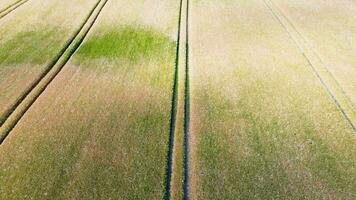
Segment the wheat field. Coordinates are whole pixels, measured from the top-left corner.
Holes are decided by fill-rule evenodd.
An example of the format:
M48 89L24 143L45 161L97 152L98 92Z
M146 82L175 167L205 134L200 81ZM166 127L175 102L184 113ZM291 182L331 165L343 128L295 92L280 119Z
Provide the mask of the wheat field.
M185 199L312 199L356 199L356 62L355 58L356 48L356 3L351 0L206 0L131 0L37 0L19 1L2 0L0 7L0 199Z

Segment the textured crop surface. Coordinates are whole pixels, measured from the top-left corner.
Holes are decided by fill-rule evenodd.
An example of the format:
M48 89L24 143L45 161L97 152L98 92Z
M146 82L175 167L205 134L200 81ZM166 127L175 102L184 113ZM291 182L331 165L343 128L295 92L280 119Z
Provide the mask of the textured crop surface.
M356 6L355 2L344 0L337 1L333 0L321 1L323 0L301 1L290 1L274 0L272 3L284 13L300 32L301 35L306 39L310 46L321 58L325 66L332 74L339 83L351 100L354 105L356 104L356 57L354 56L356 53L356 31L355 26L356 14Z
M199 199L354 199L356 194L356 145L356 138L353 130L316 77L305 59L288 34L261 0L252 0L250 1L193 1L191 11L190 51L191 121L192 148L195 152L191 157L194 164L192 181L196 186L195 196Z
M8 113L20 98L26 90L28 90L43 72L50 68L49 64L56 56L65 44L88 15L96 0L83 1L85 0L73 1L68 0L60 1L38 1L34 0L28 2L19 8L15 14L4 18L0 20L0 114L1 124Z
M0 0L0 200L46 200L97 199L232 200L269 200L300 199L313 200L356 199L356 1L350 0L72 0Z
M175 55L175 37L179 4L174 1L159 1L152 0L143 2L119 1L109 1L82 45L66 65L13 130L1 147L0 199L21 199L29 196L35 199L161 199L164 191L166 161Z

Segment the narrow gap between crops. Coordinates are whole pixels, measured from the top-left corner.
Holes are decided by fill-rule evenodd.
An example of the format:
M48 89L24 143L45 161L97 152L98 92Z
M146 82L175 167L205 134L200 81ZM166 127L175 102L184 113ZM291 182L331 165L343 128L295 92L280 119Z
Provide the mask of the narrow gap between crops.
M17 1L7 7L0 11L0 19L4 17L10 13L15 10L19 7L25 3L29 1L30 0L23 0L25 1L20 0L18 1Z
M308 63L308 64L312 69L314 73L317 78L321 83L326 91L333 101L341 113L353 130L355 133L356 131L356 126L355 126L350 118L347 113L341 105L329 87L323 79L316 69L316 68L312 63L310 59L309 59L301 48L298 43L294 38L287 28L283 23L277 13L275 13L279 11L275 11L266 1L267 0L263 0L263 1L265 5L269 10L272 14L275 19L280 23L283 28L287 33L302 55L306 60Z
M59 64L57 70L50 76L46 76L47 73L43 75L43 77L38 81L36 85L33 85L31 89L18 105L11 113L14 115L16 115L14 120L9 123L8 127L4 127L6 122L11 116L8 117L2 125L0 131L0 144L2 144L6 138L19 121L25 114L27 111L48 86L55 78L66 64L79 47L95 23L102 10L105 6L108 0L99 0L98 2L91 11L88 17L82 25L80 30L77 33L71 40L71 42L68 46L59 57L57 60L53 61L53 66ZM38 90L29 98L31 99L25 99L33 90L39 86ZM16 110L23 101L26 105L19 110ZM45 80L42 86L41 84L41 80ZM85 29L83 29L86 24L89 26ZM93 14L95 10L98 10L94 16ZM93 15L94 17L90 22L89 20ZM100 7L99 6L101 2L104 2ZM80 34L83 30L83 34L81 36ZM60 58L63 61L58 62ZM48 72L52 70L48 69ZM49 78L46 81L45 78ZM25 100L30 102L24 102ZM74 45L70 48L68 47ZM63 53L68 52L65 54Z
M1 127L5 122L15 110L21 103L29 94L44 78L59 60L70 46L88 21L97 7L101 1L102 0L98 0L98 1L90 11L89 13L83 22L80 26L74 33L66 42L62 48L54 58L50 62L44 69L44 70L38 77L38 78L33 81L26 90L22 92L13 105L8 108L5 112L3 116L1 116L0 125Z
M323 61L320 56L316 51L314 48L310 47L309 48L316 57L323 67L327 72L335 83L336 83L337 87L341 90L342 93L346 98L349 102L351 106L354 111L356 110L356 108L351 99L339 82L335 77L334 75L329 69ZM310 46L307 41L303 35L289 18L283 12L276 4L274 1L270 0L269 0L273 6L277 8L277 10L276 11L288 22L297 34L298 34L302 41L306 43Z
M18 0L10 4L4 8L0 10L0 14L4 12L12 7L16 5L23 0Z
M176 50L175 67L174 71L173 84L172 92L171 109L170 123L169 136L168 146L167 157L166 171L165 186L164 197L162 197L166 200L169 200L171 197L171 182L173 170L173 158L175 130L176 128L178 95L178 82L179 74L178 76L179 70L179 55L180 45L181 37L180 39L181 29L181 24L182 10L183 0L180 0L179 6L178 21L177 39Z
M184 172L183 195L183 199L185 200L189 200L190 198L189 189L190 183L189 179L190 161L189 157L190 153L189 142L190 114L190 88L189 79L190 81L189 74L189 0L187 0L186 11L186 41L185 46L186 50L185 57L186 55L185 72L185 86L184 107Z

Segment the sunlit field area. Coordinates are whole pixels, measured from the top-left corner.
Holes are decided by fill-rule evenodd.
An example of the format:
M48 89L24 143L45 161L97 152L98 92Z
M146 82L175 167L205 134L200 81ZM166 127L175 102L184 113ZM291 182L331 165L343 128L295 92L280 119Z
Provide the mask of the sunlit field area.
M356 199L356 2L349 0L205 0L0 0L0 199L8 200L27 199L185 199L232 199L311 199Z

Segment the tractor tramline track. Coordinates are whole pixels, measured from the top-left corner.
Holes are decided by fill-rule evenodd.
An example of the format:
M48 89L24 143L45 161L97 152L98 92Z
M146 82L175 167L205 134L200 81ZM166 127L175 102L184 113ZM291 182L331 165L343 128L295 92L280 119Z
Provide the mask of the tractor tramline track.
M303 40L304 40L299 31L295 29L294 25L287 19L285 19L281 13L275 9L271 7L271 5L267 1L269 0L262 0L275 19L280 23L283 28L287 33L293 42L307 62L314 74L330 97L334 103L354 132L356 132L356 125L354 124L355 118L354 106L353 106L352 102L349 102L350 98L346 94L338 83L335 79L333 79L336 83L336 88L332 88L321 74L320 70L314 63L311 58L307 54L304 49ZM291 31L284 22L283 24L283 19L287 21L288 25L292 27ZM335 90L341 90L340 95L335 95ZM323 64L324 70L330 73L328 69ZM334 77L330 74L332 79ZM315 56L320 60L317 55ZM293 30L294 34L291 32ZM312 50L315 53L316 52Z
M51 70L63 55L65 52L70 46L88 21L90 17L93 13L96 8L99 4L100 0L94 5L94 6L88 15L80 26L74 33L65 43L65 44L61 49L49 63L44 69L40 75L31 83L29 85L20 95L12 105L4 112L3 116L1 116L2 122L0 119L0 127L4 124L7 119L15 110L27 96L41 81Z
M351 108L354 112L356 112L356 108L354 104L349 96L345 91L341 84L339 82L335 77L333 73L329 70L328 66L324 63L319 54L310 44L307 40L305 36L303 36L303 35L294 24L283 12L274 1L270 0L269 0L271 4L272 5L278 9L278 14L283 17L297 34L297 35L300 39L300 41L304 43L311 52L317 59L320 63L323 68L326 72L326 75L330 76L330 81L335 83L336 86L341 92L347 100Z
M180 61L179 57L181 37L180 38L181 30L182 12L183 0L180 0L178 19L177 41L176 48L176 52L175 65L173 81L172 94L171 113L170 122L169 139L168 143L167 160L166 170L165 185L164 197L162 197L166 200L171 199L171 191L173 170L174 144L176 126L177 116L178 93L179 83L178 78L179 80L179 61Z
M99 0L95 5L88 16L84 22L73 36L50 64L46 70L40 76L23 94L16 103L9 111L4 121L1 125L0 130L0 144L4 143L3 142L22 117L37 99L45 90L50 83L54 80L57 75L63 68L69 60L79 47L93 26L100 14L102 10L108 1L109 0Z
M17 1L12 4L1 10L0 11L0 19L4 17L10 13L15 10L22 5L29 1L30 0L21 0Z
M186 199L184 200L190 199L189 190L189 132L190 110L190 100L189 77L189 40L188 36L189 32L189 0L180 0L177 38L176 55L174 77L174 82L172 90L172 103L171 110L170 129L168 146L166 172L164 197L162 198L166 200L168 199L179 198L174 195L181 195L176 193L172 187L183 187L181 189L182 194L181 198ZM182 160L178 159L180 158L175 151L179 151L180 146L176 147L180 143L175 140L176 131L182 131ZM174 172L174 167L178 167L178 162L182 162L182 172ZM178 105L182 105L181 110L182 117L181 119L177 111L181 107ZM176 182L180 180L179 173L183 176L181 178L183 182L181 185ZM178 179L171 178L175 175L178 176ZM181 53L184 57L181 63ZM182 130L179 129L180 125L182 125ZM182 118L182 124L179 123ZM183 49L179 49L182 45ZM182 64L182 68L178 66ZM179 84L181 80L182 85ZM185 31L181 28L184 27ZM178 97L182 95L182 98ZM175 189L179 191L179 189L175 188Z
M190 198L190 143L190 90L190 86L189 65L189 0L187 0L186 11L186 30L185 57L185 78L184 111L184 154L183 158L184 160L184 171L183 178L184 176L183 191L183 199L185 200L189 200Z

